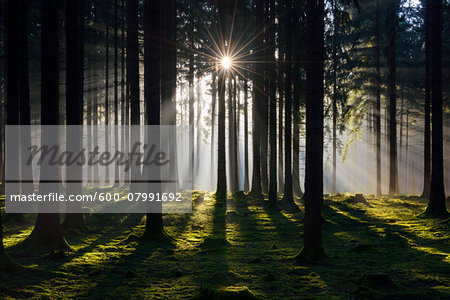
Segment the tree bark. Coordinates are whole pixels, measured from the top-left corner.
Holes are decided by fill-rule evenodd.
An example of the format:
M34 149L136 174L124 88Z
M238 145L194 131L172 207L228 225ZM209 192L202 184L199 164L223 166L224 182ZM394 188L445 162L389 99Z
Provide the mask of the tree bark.
M249 190L249 154L248 127L248 82L247 78L244 78L243 88L244 90L244 192L248 192Z
M277 201L277 133L276 88L276 79L275 81L276 72L274 63L269 63L269 68L268 77L270 81L269 86L269 101L270 105L269 109L270 117L270 138L269 142L270 146L270 157L269 162L270 166L269 195L269 201L272 206L276 205ZM275 60L275 0L269 0L267 1L269 12L269 23L272 24L268 27L269 33L268 37L269 39L268 44L269 54L268 61Z
M127 29L127 69L128 81L130 85L131 123L131 136L130 151L140 142L140 131L138 125L140 125L140 105L139 82L139 53L138 30L138 0L128 0L127 19L128 24ZM131 164L131 181L130 190L133 192L136 188L136 180L138 180L141 175L140 168L134 163ZM115 75L115 81L117 84L117 78Z
M375 108L375 123L376 145L376 195L380 196L382 192L381 185L381 83L380 60L380 19L379 0L376 0L375 40L374 54L375 58L375 69L376 67L375 80L376 97Z
M306 40L306 72L307 76L306 93L306 145L305 192L304 240L304 244L303 248L297 256L297 259L311 261L323 260L326 256L322 245L321 210L323 199L323 99L324 91L323 87L324 71L324 0L307 0L306 13L307 17L306 22L307 39Z
M286 6L287 14L285 18L286 53L285 68L286 71L285 86L285 155L284 178L285 176L283 201L292 204L293 202L292 167L291 168L292 158L292 83L292 35L291 31L292 21L292 0L287 0Z
M431 142L430 115L431 93L431 71L430 64L431 56L430 49L431 51L430 37L431 33L430 14L430 7L432 0L424 0L425 14L425 93L424 116L424 174L422 198L429 198L430 191L431 175Z
M261 177L261 139L262 117L262 107L265 101L263 87L264 82L263 75L263 68L261 64L257 63L255 65L254 83L253 81L254 88L253 115L253 164L252 185L251 194L257 198L262 198ZM255 14L257 23L263 20L263 0L255 0ZM261 33L255 40L255 46L261 47L263 40ZM262 28L261 25L257 28Z
M84 22L83 9L83 0L74 0L66 3L66 124L72 128L66 127L66 137L67 149L73 150L74 152L81 151L82 145L82 129L78 126L83 125L83 75L84 61L82 47L84 46L82 42L82 23ZM74 164L66 168L66 184L67 194L77 195L82 193L82 183L74 181L82 179L82 166ZM67 213L62 224L63 228L75 228L82 232L89 230L84 220L83 214L79 213ZM69 204L75 210L81 209L81 203L74 202Z
M388 68L388 72L387 76L388 80L388 87L389 103L388 107L389 115L389 195L398 194L398 177L397 154L397 142L396 101L396 49L395 42L397 22L397 11L398 5L397 0L388 0L387 15L388 45L387 54Z
M145 8L144 47L144 81L144 88L147 119L148 125L160 125L161 121L160 119L161 109L160 105L161 99L161 93L159 88L153 88L161 86L161 71L160 66L161 60L161 56L160 52L161 48L160 39L161 41L160 30L160 0L155 1L147 0L144 2ZM162 205L160 201L157 212L152 214L147 213L147 222L144 237L159 240L168 238L163 231L162 209ZM160 174L154 173L160 171L152 168L151 179L160 178ZM159 140L159 137L152 136L151 139Z
M444 184L443 159L443 118L442 79L442 45L443 23L443 17L442 0L434 1L430 4L430 28L431 58L430 64L431 70L431 95L432 117L432 157L430 195L426 211L429 215L446 218L448 215L446 208Z
M42 125L59 125L59 25L58 13L60 8L58 0L47 0L42 3L42 10L41 14L42 30L41 87L41 121ZM59 214L55 213L38 213L35 226L31 234L24 242L25 245L43 247L49 249L66 249L70 248L64 238L61 227ZM40 175L41 180L45 180L48 174L55 174L59 173L58 167L46 166L45 164L41 166ZM47 194L54 191L46 184L41 181L39 187L40 194ZM47 135L42 133L42 143L46 144Z

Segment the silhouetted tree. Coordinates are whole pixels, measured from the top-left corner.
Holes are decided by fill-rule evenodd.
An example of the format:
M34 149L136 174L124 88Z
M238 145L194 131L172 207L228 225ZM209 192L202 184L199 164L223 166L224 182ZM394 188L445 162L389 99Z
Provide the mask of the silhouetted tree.
M442 73L442 47L443 19L442 0L432 1L428 7L430 10L430 37L429 41L431 45L430 53L431 55L430 65L431 79L431 95L432 117L432 160L431 179L429 200L426 212L432 216L447 217L448 213L446 208L444 184L443 151L443 126Z
M273 63L269 63L268 73L268 77L270 81L269 88L269 99L270 127L269 131L270 155L269 164L270 162L269 200L272 206L276 205L277 197L277 116L276 105L277 101L276 96L276 83L275 76L276 72L275 65L272 61L275 61L275 0L266 0L266 9L270 12L266 12L269 16L268 39L269 37L268 54L269 54L268 61Z
M307 0L306 5L306 74L307 78L306 87L306 150L305 183L305 205L304 228L304 243L303 248L295 258L305 260L321 260L326 256L324 252L322 243L321 210L323 199L323 103L324 88L323 86L324 78L324 0Z
M285 128L285 142L284 179L284 190L283 201L289 204L293 204L292 165L291 167L292 160L292 57L292 33L291 31L293 10L292 7L292 0L286 0L286 14L284 20L285 28L286 44L285 73L286 71L285 82L285 122L284 120Z
M136 146L140 139L140 131L137 125L140 125L140 106L139 83L139 52L138 29L138 0L129 0L127 10L127 20L128 24L127 29L127 74L130 87L131 121L131 144L130 142L131 149ZM131 166L131 184L130 188L133 192L135 189L135 181L139 179L140 175L140 169L134 162ZM117 86L117 78L115 75L115 86Z
M47 0L42 2L42 9L41 16L42 28L41 85L41 125L59 125L59 29L60 27L58 15L60 2L56 0ZM58 213L38 213L36 223L32 232L24 242L27 245L32 245L52 249L67 249L69 246L63 236L60 221L60 217ZM47 194L51 192L55 192L50 185L43 180L53 174L58 174L59 170L56 166L50 166L44 163L40 169L40 177L39 192L42 194ZM42 144L50 144L48 140L49 136L43 130L42 135Z
M83 54L82 23L84 22L83 9L83 0L66 1L66 94L66 126L78 125L71 128L66 127L66 138L67 148L76 153L81 150L82 144L82 136L83 130L78 126L83 125L83 75L84 61ZM66 167L66 175L67 181L66 186L67 194L77 195L82 194L82 165L74 164ZM84 221L84 216L80 213L67 213L63 222L63 227L75 228L80 231L85 231L88 229ZM76 202L68 204L75 209L81 208L81 203Z
M395 42L397 26L397 18L398 0L387 0L387 36L388 40L387 51L388 73L387 72L388 84L388 91L389 101L388 105L389 119L389 195L398 194L398 177L397 154L397 127L396 116L397 112L396 105L396 52Z
M423 191L421 196L424 198L428 198L430 193L431 173L431 142L430 117L431 91L431 74L430 70L431 56L430 49L431 51L430 34L431 36L430 28L431 26L430 21L430 10L431 0L423 0L423 6L425 9L425 78L425 89L424 118L424 178Z

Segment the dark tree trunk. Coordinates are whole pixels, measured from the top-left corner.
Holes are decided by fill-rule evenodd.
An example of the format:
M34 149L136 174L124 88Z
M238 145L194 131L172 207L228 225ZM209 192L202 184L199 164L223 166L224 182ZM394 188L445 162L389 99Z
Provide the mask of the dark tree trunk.
M387 76L388 80L388 87L389 103L388 107L389 115L389 195L398 194L398 177L397 154L397 142L396 101L396 52L395 42L397 22L397 9L398 5L397 0L388 0L387 26L388 32L388 48L387 50L388 72Z
M118 109L118 93L117 88L118 78L118 5L117 0L114 0L114 42L113 40L114 46L114 105L114 147L116 151L120 148L118 143L119 137L118 127L119 123L118 114L119 114ZM114 164L114 186L118 186L120 184L119 179L119 168L118 164ZM122 60L122 69L123 67L123 58Z
M263 87L264 81L263 74L263 66L259 63L255 63L254 85L253 118L253 164L252 187L251 192L254 197L258 198L262 198L261 177L261 138L262 118L263 112L261 111L265 101ZM255 11L256 20L257 24L263 20L264 7L263 6L263 0L256 0ZM259 48L263 43L263 38L261 34L255 38L255 43ZM262 27L260 23L258 27L261 31Z
M431 172L431 159L430 118L431 90L431 68L430 64L431 60L431 56L430 49L431 51L430 37L431 33L430 31L431 27L430 10L431 0L424 0L425 14L425 99L424 112L425 116L424 125L424 180L423 191L421 197L428 199L430 194Z
M60 8L58 0L47 0L42 3L42 16L41 14L42 30L41 87L41 121L42 125L59 125L59 22L58 13ZM30 235L24 242L26 245L39 246L49 249L67 249L69 246L63 237L63 233L61 227L59 214L55 213L38 213L35 227ZM60 173L56 167L42 165L40 171L40 177L42 181L50 174ZM55 191L47 184L40 182L39 191L42 194L47 194ZM42 134L42 144L48 144L46 134Z
M262 66L264 76L261 88L263 89L264 93L263 92L264 98L260 98L264 101L261 104L261 121L260 144L261 150L260 148L261 160L260 164L261 168L261 187L262 193L267 194L269 189L268 170L268 116L269 92L269 88L268 63L264 63ZM264 18L261 20L264 20L263 26L260 30L264 31L264 36L262 44L259 44L258 47L261 47L266 50L261 52L264 56L262 60L266 62L269 54L269 50L267 47L267 45L269 34L268 26L269 22L269 17L268 0L264 0L265 10L263 7L264 13Z
M285 85L285 153L285 163L284 175L285 179L284 184L284 190L283 201L292 205L293 201L292 167L291 169L292 157L292 86L292 34L291 30L292 22L292 0L287 0L286 5L287 14L286 14L284 22L285 26L286 46L286 59L285 68L286 72Z
M83 125L83 73L84 63L82 47L84 46L82 42L82 24L84 21L82 0L74 0L66 3L66 101L66 125ZM67 189L67 194L77 195L82 193L82 182L69 182L82 179L82 166L75 164L67 167L66 171ZM67 149L71 149L76 153L81 150L82 144L82 131L78 126L66 127L66 137ZM84 216L80 213L73 213L71 214L66 214L63 224L63 228L75 228L81 231L85 231L88 229L84 221ZM75 210L81 209L81 203L74 202L69 204Z
M234 133L236 129L234 119L234 105L233 101L234 97L233 88L233 79L230 72L227 73L228 81L228 99L229 97L228 106L228 146L229 152L228 150L229 164L229 189L232 193L236 192L235 175L236 177L235 160L236 160L235 153L235 144Z
M284 66L285 44L283 40L283 26L279 23L277 27L278 31L278 48L279 54L278 59L277 86L279 99L278 100L278 165L278 191L280 194L284 192L284 188L283 149L283 121L284 91ZM284 1L279 1L277 8L277 13L279 18L281 19L281 17L284 12Z
M306 91L306 144L305 201L304 232L304 244L303 248L297 256L298 259L315 261L320 260L326 257L323 248L322 240L321 215L321 209L323 201L323 98L324 92L323 88L324 66L324 0L307 0L306 13L307 18L306 25L306 74L307 78Z
M244 192L248 192L249 190L249 155L248 128L248 82L247 78L244 78L243 88L244 90L244 165Z
M276 90L276 82L275 77L276 72L274 63L270 63L269 66L268 78L270 78L269 88L270 118L270 157L269 161L270 165L269 197L269 201L272 206L276 205L277 199L277 131ZM269 33L269 46L268 44L269 54L268 61L273 61L275 57L275 0L269 0L265 2L268 4L269 23L273 23L268 27Z
M131 135L130 152L140 140L140 131L138 125L140 125L140 106L139 83L139 53L138 30L138 0L128 0L127 19L128 24L127 29L127 70L128 80L130 87L131 120ZM140 169L134 162L131 167L131 183L130 190L134 191L136 186L134 182L140 178ZM115 76L115 86L117 86L117 76Z
M217 151L218 155L217 182L216 199L220 199L222 201L226 199L227 191L226 161L225 148L225 74L224 70L219 69L218 76L218 149ZM222 27L223 37L227 36L225 25L230 18L229 13L230 0L216 0L216 5L218 9L218 17L217 15L218 22Z
M105 136L105 152L109 152L110 143L109 118L110 113L109 92L109 47L110 47L109 42L109 14L107 8L105 11L105 20L106 24L105 37L105 123L106 127ZM105 167L105 185L108 185L110 180L109 167L107 164Z
M7 97L6 108L7 114L6 125L19 125L19 74L17 69L18 59L18 53L17 51L19 43L18 37L19 27L19 2L14 0L10 0L6 2L6 12L5 16L7 16L6 23L6 39L7 41L5 49L6 61ZM0 270L3 271L12 272L17 270L18 266L9 256L4 249L3 240L3 229L2 216L0 212ZM5 147L16 147L15 149L19 148L18 140L16 143L6 143ZM13 151L14 148L6 149L4 151ZM9 162L18 165L19 161ZM12 191L13 193L20 192L17 190ZM0 31L2 26L0 24Z
M121 5L121 66L121 126L122 124L121 133L122 140L121 142L123 151L124 149L126 154L129 149L129 127L124 125L129 125L129 85L126 76L126 60L125 56L126 48L126 38L125 7L125 0L122 0ZM124 183L125 185L129 183L129 171L125 170L123 174ZM115 46L115 51L117 51L117 42ZM117 184L119 184L119 174L117 180ZM116 125L119 125L118 120L117 121ZM115 35L118 33L115 31ZM118 136L118 133L115 135Z
M376 194L380 196L382 192L381 189L381 83L380 60L380 19L379 0L376 0L376 9L375 32L375 45L374 49L376 74L375 75L376 103L375 101L375 121L376 143Z
M144 48L144 73L145 71L144 83L145 103L148 125L160 125L160 119L161 109L160 105L161 97L160 89L154 87L161 86L161 71L160 66L161 62L160 31L160 1L155 1L145 0ZM162 211L162 204L159 202L158 212L153 214L147 213L147 221L144 236L153 239L159 240L165 237L163 228ZM160 174L154 174L160 171L152 169L151 179L160 177ZM153 136L150 138L159 140L159 137Z
M6 125L19 125L20 119L19 113L20 111L20 102L19 71L17 67L19 64L19 54L17 50L19 47L19 1L13 0L9 0L6 4L6 14L7 18L6 25L6 46L5 50L6 58L6 81L7 85L6 104ZM11 139L11 141L5 144L5 153L15 153L10 151L17 151L19 148L19 139ZM12 194L19 194L20 190L20 185L13 184L8 187L8 191ZM11 158L8 162L12 165L19 166L19 159L17 155L17 160L13 161ZM13 168L11 172L18 172L14 174L17 179L19 175L19 169Z
M430 195L428 205L426 211L429 215L440 217L447 217L448 213L446 209L444 182L443 157L443 118L442 79L442 45L443 23L443 17L442 0L434 1L430 4L430 29L431 59L430 63L431 81L432 130L432 162L430 191Z

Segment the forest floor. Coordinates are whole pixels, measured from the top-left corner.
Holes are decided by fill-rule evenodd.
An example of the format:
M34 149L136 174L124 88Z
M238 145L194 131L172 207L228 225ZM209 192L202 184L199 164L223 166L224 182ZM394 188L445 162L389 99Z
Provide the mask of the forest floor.
M323 211L324 248L329 258L325 262L317 264L299 263L291 258L302 248L302 229L303 205L298 201L298 210L269 210L266 203L250 199L241 194L229 199L227 207L216 206L214 196L205 192L194 192L193 214L164 215L166 232L176 240L173 244L161 244L128 238L141 235L144 230L145 216L136 214L128 215L97 214L85 217L91 232L81 234L73 230L65 234L72 251L50 255L21 248L20 242L31 232L34 222L32 214L27 216L29 224L16 224L11 220L6 221L4 242L8 253L19 263L28 267L26 271L15 274L0 273L0 298L40 298L44 299L77 298L115 299L120 298L185 298L208 299L293 298L336 298L340 299L379 298L411 299L422 298L450 298L450 226L448 221L418 218L427 203L416 197L367 197L368 204L351 202L349 195L335 195L325 199ZM226 231L217 230L215 224L226 224Z

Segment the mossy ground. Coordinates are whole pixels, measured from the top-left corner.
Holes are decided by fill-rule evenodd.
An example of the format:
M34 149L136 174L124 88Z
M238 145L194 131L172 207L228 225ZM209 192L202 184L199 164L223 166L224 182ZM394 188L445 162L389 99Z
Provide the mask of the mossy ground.
M19 244L32 230L33 216L27 215L30 224L15 224L13 220L6 222L4 243L10 256L29 269L16 275L0 273L0 297L57 299L62 298L200 298L204 299L221 298L233 299L266 298L401 298L405 299L439 297L448 299L450 295L450 222L416 217L425 209L425 201L415 197L366 197L371 206L346 200L349 195L338 195L327 198L324 203L323 215L326 221L323 226L325 250L329 258L326 262L319 264L298 263L291 258L302 248L302 220L304 207L298 202L300 211L270 210L266 203L239 195L225 207L215 207L215 200L210 193L195 192L194 208L192 214L164 215L164 222L167 233L175 239L174 244L159 244L136 238L144 232L145 216L136 214L124 215L96 214L85 217L91 232L66 231L66 238L71 247L70 252L45 254L22 249ZM213 224L223 224L225 220L226 230L222 230ZM209 238L209 242L206 248L203 241ZM214 243L210 241L226 241Z

